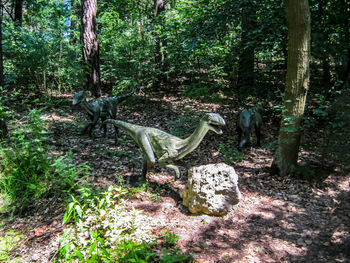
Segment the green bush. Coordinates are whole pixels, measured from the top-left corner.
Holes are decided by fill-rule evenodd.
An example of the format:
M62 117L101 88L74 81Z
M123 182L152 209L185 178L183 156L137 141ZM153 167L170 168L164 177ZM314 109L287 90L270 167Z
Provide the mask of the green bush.
M40 119L40 110L32 110L29 114L27 124L23 124L21 128L14 132L11 136L10 141L2 142L0 146L0 190L5 199L8 203L28 204L41 197L59 195L73 187L77 179L78 174L87 169L87 166L83 165L76 167L72 164L71 152L57 159L47 153L48 150L45 144L46 136L46 132L44 128L44 121Z

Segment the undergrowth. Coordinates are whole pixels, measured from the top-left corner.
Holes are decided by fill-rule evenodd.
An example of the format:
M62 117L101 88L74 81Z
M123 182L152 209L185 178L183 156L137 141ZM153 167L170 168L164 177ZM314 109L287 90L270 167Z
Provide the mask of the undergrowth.
M72 153L68 152L64 156L58 157L48 154L49 150L45 143L47 133L44 128L45 123L40 117L40 110L33 110L29 112L27 123L22 124L20 128L16 127L9 140L1 141L0 148L0 190L3 195L5 200L5 204L12 204L11 209L22 206L27 206L31 204L36 200L43 197L50 197L62 195L73 188L77 182L79 174L87 172L89 166L83 165L74 166L72 162Z
M64 233L58 250L56 262L163 262L191 262L192 258L190 255L181 253L179 248L176 246L178 238L176 234L169 231L162 236L157 238L151 234L151 226L146 222L153 222L139 211L134 209L127 209L126 202L127 202L128 190L121 187L116 187L110 186L107 191L101 194L94 194L89 188L83 188L79 190L80 195L76 197L72 196L71 201L68 205L66 211L63 221L64 224L71 223ZM164 245L163 252L155 249L157 241L163 241Z
M12 230L3 232L3 228L0 228L0 234L1 232L0 241L0 262L5 262L18 263L22 262L21 257L19 256L15 258L11 256L11 252L18 244L24 237L24 236Z

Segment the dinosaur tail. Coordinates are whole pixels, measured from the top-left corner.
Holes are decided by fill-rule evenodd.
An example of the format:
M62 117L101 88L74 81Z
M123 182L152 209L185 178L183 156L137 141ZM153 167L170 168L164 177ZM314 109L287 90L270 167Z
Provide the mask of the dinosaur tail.
M140 126L133 124L118 120L112 119L107 119L101 124L103 125L107 124L111 124L123 130L127 133L132 137L134 138L134 134L136 129L142 126Z
M126 94L120 95L121 96L116 96L115 98L118 102L119 103L123 101L129 97L134 93L136 89L134 88L133 87L132 91Z

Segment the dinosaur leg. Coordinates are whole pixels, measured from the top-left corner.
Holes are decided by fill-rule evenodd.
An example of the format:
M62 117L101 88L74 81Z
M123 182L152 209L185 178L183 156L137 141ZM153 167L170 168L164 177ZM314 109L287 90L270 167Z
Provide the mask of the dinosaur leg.
M172 156L176 156L177 152L173 152L175 153L168 153L164 154L161 158L160 157L158 161L160 165L160 166L171 169L175 172L175 178L180 178L180 171L177 164L177 160L175 161L174 161ZM173 164L171 163L168 162L173 162Z
M173 164L166 164L165 167L169 169L172 169L175 173L175 178L178 179L180 178L180 171L178 167L179 166L177 166Z
M109 111L109 116L110 114L111 119L116 119L116 108L113 108L113 109ZM117 143L117 139L119 136L119 130L117 126L114 126L115 130L115 143Z
M91 125L91 123L93 120L93 115L90 115L89 113L88 117L90 118L90 122L86 125L82 131L82 133L84 133L88 132L89 129Z
M238 135L238 147L240 151L241 149L240 148L240 144L242 136L242 129L238 126L240 125L237 125L236 130L236 131Z
M144 155L143 167L142 172L142 176L146 176L147 172L148 171L152 169L153 169L155 162L156 162L154 153L149 140L146 134L145 135L144 133L140 135L140 139L139 144L142 151Z
M100 127L103 128L103 134L105 138L107 134L107 126L108 125L104 124ZM101 117L102 124L106 119L106 117Z
M185 162L186 161L181 160L177 160L173 162L178 166L181 166L185 168L186 168L186 175L188 172L188 170L192 168L192 164L191 166L190 164Z
M100 116L100 112L95 112L93 116L93 118L92 122L88 124L89 126L88 133L89 131L89 136L92 137L92 131L93 129L96 125Z
M260 143L261 137L261 130L260 126L256 125L255 126L255 131L257 139L257 146L261 147L259 146L261 146L261 141Z

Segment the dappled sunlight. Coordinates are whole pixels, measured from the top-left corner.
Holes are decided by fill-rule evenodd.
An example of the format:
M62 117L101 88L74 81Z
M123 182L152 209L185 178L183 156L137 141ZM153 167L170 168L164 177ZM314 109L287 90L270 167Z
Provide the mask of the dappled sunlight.
M286 177L270 176L269 171L273 158L273 148L256 147L255 142L241 152L236 152L237 135L234 131L236 120L235 109L229 109L213 103L204 104L194 100L164 96L152 98L138 97L138 102L134 105L121 105L118 109L117 117L125 121L146 126L157 127L168 132L175 130L184 136L192 132L192 127L205 111L211 112L218 110L228 124L221 136L209 132L196 150L183 159L193 166L222 162L231 165L239 176L239 188L243 196L241 200L227 216L221 218L204 215L192 215L183 204L179 194L184 188L187 179L186 170L182 168L180 181L175 179L172 172L157 165L154 173L147 174L151 195L137 194L127 202L129 209L135 208L143 211L147 216L144 223L152 227L152 234L161 235L166 228L179 234L178 246L200 259L210 260L217 262L299 262L313 257L315 251L320 250L320 258L327 258L329 248L334 244L342 247L347 237L347 224L343 223L348 217L344 215L346 210L346 194L339 189L349 191L349 176L343 176L342 167L334 167L329 176L320 184L315 184L302 180ZM128 180L130 176L140 176L142 167L142 157L140 149L130 136L121 131L116 144L114 140L114 129L108 124L107 137L104 138L98 126L94 129L92 138L82 132L79 124L88 120L81 109L70 107L65 112L45 113L42 117L49 125L48 143L52 154L58 155L72 150L74 164L87 163L90 174L83 180L102 189L114 184L125 183L126 188L130 186ZM263 132L263 144L273 140L275 135L267 132L272 128L266 123Z
M74 117L70 115L68 116L62 116L55 114L57 113L53 113L51 114L43 114L41 117L42 120L50 122L59 122L70 123L74 123L75 121Z

